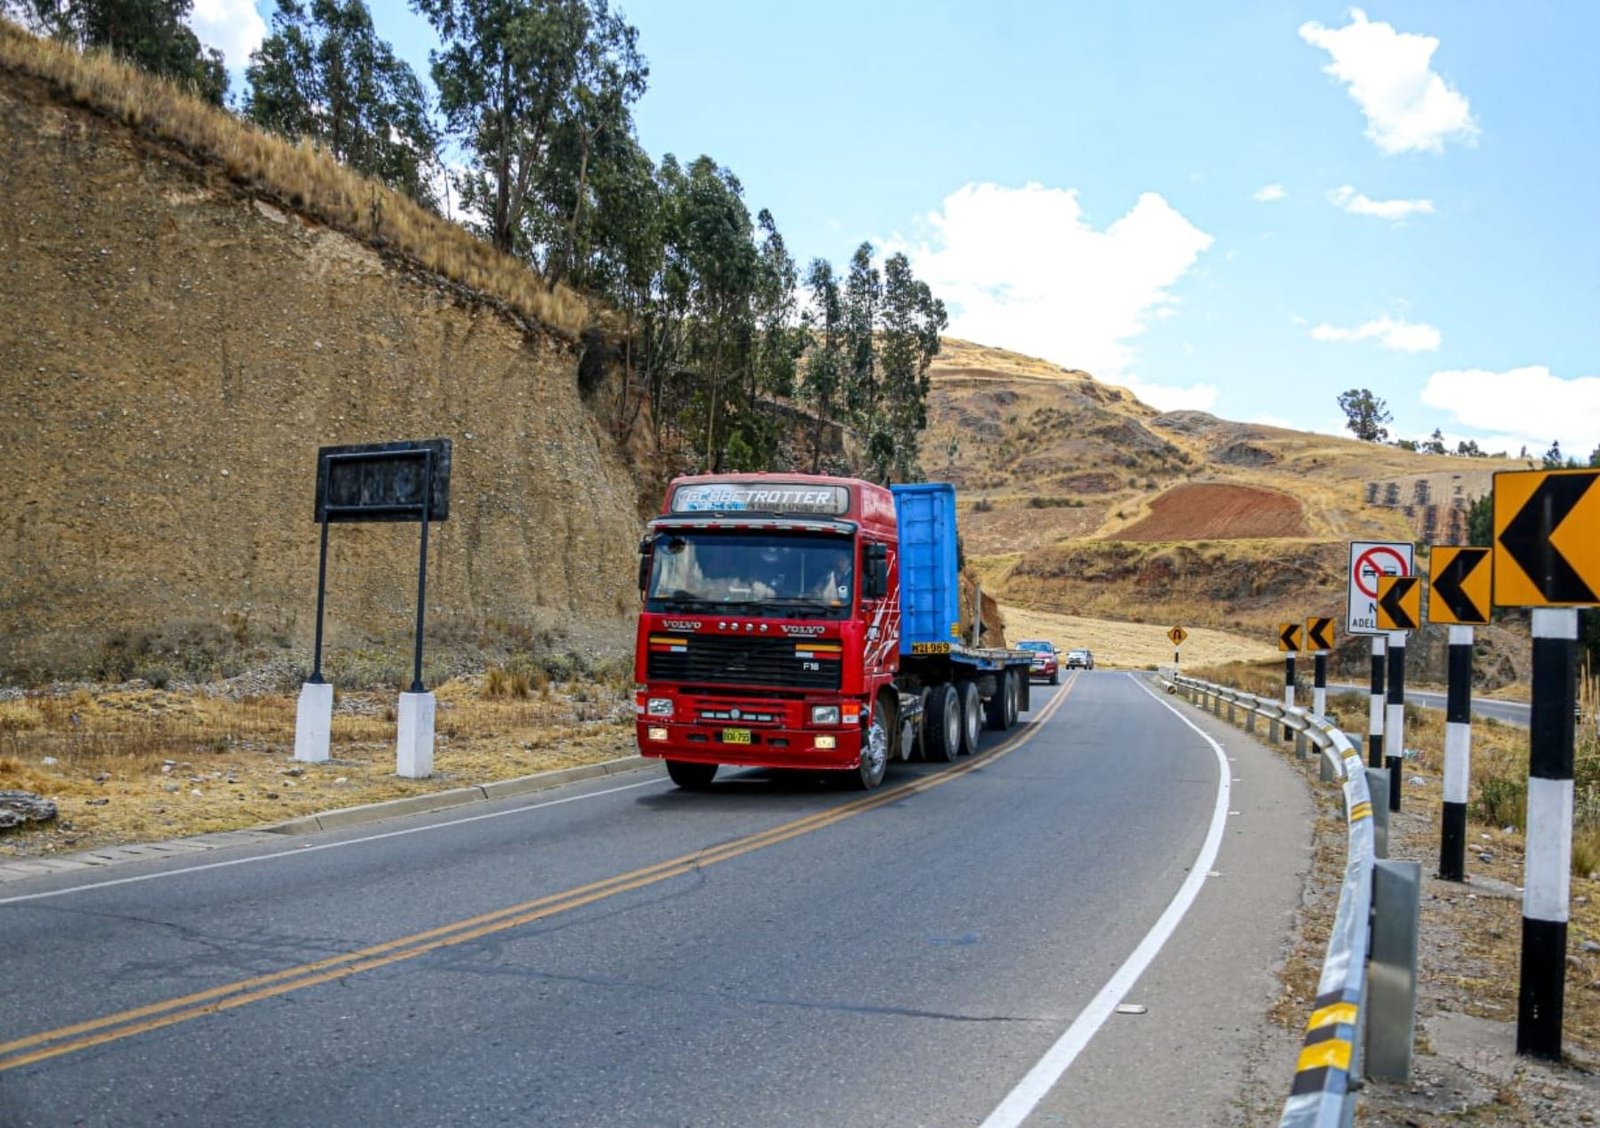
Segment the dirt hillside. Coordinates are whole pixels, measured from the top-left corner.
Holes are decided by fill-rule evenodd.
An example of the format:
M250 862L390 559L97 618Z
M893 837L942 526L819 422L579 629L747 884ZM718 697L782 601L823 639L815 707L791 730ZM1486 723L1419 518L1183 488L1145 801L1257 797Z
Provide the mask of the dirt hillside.
M362 243L244 191L222 171L60 98L53 88L0 67L0 479L8 482L0 572L0 671L40 672L104 660L111 651L247 636L310 645L319 547L312 503L319 446L448 436L454 444L450 520L430 531L429 628L445 641L495 638L567 640L577 649L624 647L638 525L635 487L621 458L578 399L575 348ZM328 566L329 649L406 639L415 615L418 526L370 524L335 528Z

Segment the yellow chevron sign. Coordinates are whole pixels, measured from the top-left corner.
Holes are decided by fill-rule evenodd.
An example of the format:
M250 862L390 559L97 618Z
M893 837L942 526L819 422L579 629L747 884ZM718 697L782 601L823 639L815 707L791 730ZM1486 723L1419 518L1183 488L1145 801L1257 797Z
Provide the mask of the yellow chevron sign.
M1389 631L1408 631L1418 629L1422 621L1421 602L1422 580L1416 576L1380 576L1377 580L1378 597L1377 601L1376 622L1379 629Z

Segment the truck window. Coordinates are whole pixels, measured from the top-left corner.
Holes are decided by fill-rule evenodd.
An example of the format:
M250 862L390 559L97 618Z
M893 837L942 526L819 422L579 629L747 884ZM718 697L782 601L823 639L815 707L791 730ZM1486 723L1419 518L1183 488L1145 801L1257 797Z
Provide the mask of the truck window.
M650 610L692 612L700 608L754 615L844 618L853 606L855 591L855 543L845 538L814 534L768 534L728 533L698 530L666 533L657 539L646 600Z

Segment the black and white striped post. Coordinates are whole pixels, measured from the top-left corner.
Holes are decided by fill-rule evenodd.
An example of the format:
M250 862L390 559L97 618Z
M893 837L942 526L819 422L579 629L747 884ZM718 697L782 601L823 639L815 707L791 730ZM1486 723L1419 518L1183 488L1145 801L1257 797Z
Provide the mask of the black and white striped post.
M1533 658L1521 969L1516 1046L1518 1054L1559 1061L1561 1054L1571 863L1578 611L1574 608L1534 608L1532 612Z
M1295 695L1295 655L1291 653L1285 657L1285 679L1284 702L1286 708L1293 708Z
M1374 635L1371 639L1371 661L1368 747L1370 767L1383 767L1385 704L1385 661L1387 640L1385 635Z
M1444 747L1445 754L1439 877L1444 880L1463 881L1466 829L1466 813L1469 795L1471 734L1470 713L1474 634L1474 627L1453 625L1449 628L1447 707Z
M1404 669L1406 645L1406 631L1391 631L1387 641L1388 666L1387 706L1383 737L1385 758L1390 775L1389 811L1396 812L1401 811L1401 777L1404 749Z
M1324 718L1326 713L1326 698L1327 652L1319 649L1314 655L1313 713L1319 719Z

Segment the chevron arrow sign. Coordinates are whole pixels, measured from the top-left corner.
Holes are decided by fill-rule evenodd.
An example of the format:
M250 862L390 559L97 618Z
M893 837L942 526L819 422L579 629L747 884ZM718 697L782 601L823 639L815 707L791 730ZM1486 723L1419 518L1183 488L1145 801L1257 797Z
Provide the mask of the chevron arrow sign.
M1297 623L1280 623L1279 628L1278 646L1281 651L1293 653L1301 650L1300 639L1301 625Z
M1408 631L1417 629L1421 621L1421 579L1416 576L1383 576L1378 578L1377 624L1380 629L1388 631Z
M1306 649L1313 651L1327 651L1333 649L1334 627L1332 617L1314 617L1306 619L1305 630Z
M1491 597L1492 551L1487 547L1455 547L1433 546L1430 556L1430 597L1428 621L1435 624L1468 625L1482 625L1490 622Z
M1493 603L1502 606L1583 606L1600 604L1600 469L1503 472L1494 474Z

